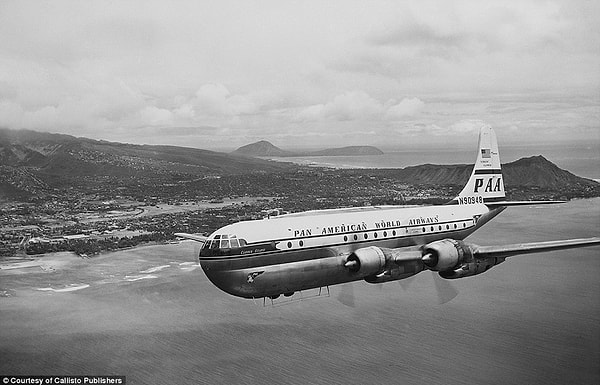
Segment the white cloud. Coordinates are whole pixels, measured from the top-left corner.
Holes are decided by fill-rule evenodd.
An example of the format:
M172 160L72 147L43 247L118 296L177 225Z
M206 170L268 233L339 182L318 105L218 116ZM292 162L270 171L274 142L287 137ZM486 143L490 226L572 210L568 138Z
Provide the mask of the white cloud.
M487 123L479 119L465 119L450 125L447 129L451 132L462 134L476 134L482 126Z
M139 113L139 121L142 126L146 125L148 126L173 124L173 115L171 111L153 106L145 106Z
M6 0L0 3L0 112L0 125L12 128L30 128L117 140L129 129L152 132L158 127L211 127L200 132L189 130L190 138L202 146L206 135L215 142L230 143L232 132L239 138L294 135L301 131L305 138L334 136L346 140L351 134L365 131L383 133L409 128L434 133L449 129L456 134L471 132L470 121L485 120L496 126L518 126L514 136L542 134L545 126L553 125L556 138L569 138L571 126L582 127L577 131L582 138L598 126L597 91L600 86L600 43L599 2L558 0L546 2L524 0L519 2L462 0L456 1L378 1L373 4L337 0L325 3L303 2L181 2L176 6L153 0L109 3L70 1L35 2ZM575 105L550 105L550 100L571 98ZM487 108L494 99L494 109Z
M404 117L414 115L424 108L425 104L423 101L418 98L404 98L402 101L396 104L393 104L387 108L386 115L392 120L400 119Z
M253 102L246 97L241 95L231 95L229 91L224 85L212 83L201 86L190 103L198 115L213 116L235 116L243 114L249 114L255 112L257 108Z
M417 98L406 98L399 102L392 98L383 104L363 91L353 91L335 96L330 102L323 104L312 105L301 110L294 119L297 121L365 121L367 120L376 121L385 119L390 120L397 120L407 116L413 115L422 109L425 103Z

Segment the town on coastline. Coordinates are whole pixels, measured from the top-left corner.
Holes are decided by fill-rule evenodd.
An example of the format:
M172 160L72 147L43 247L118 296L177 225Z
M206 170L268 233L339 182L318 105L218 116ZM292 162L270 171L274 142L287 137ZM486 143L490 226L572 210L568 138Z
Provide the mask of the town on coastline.
M444 204L460 190L462 180L454 184L411 184L398 179L396 170L345 170L304 168L286 172L214 176L194 180L184 179L169 183L157 179L151 183L133 183L116 177L103 183L90 183L77 186L68 186L26 201L6 201L0 203L0 257L11 257L61 251L71 251L83 257L89 257L101 252L126 248L149 242L174 242L176 232L208 234L220 227L237 221L262 218L289 212L370 205ZM582 189L531 186L507 187L507 194L514 199L566 199L599 196L600 190L592 185Z

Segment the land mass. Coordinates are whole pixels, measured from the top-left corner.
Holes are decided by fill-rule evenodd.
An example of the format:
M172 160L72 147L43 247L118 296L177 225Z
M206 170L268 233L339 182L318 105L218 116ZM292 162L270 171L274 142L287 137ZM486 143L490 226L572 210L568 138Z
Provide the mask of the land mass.
M356 156L379 155L385 154L379 149L372 146L349 146L338 148L331 148L315 151L290 151L284 150L274 145L267 141L263 140L258 142L252 143L241 147L232 152L232 154L250 157L287 157L310 156Z
M164 242L174 240L174 232L209 233L227 224L241 220L261 218L275 213L358 206L393 204L442 204L453 198L462 188L471 173L472 165L438 165L428 164L400 169L335 169L303 166L196 149L168 146L146 146L109 142L29 131L0 130L0 256L10 256L23 249L33 254L51 251L72 251L88 255L103 251L129 247L148 242ZM561 169L539 154L502 165L507 199L522 200L587 198L600 196L600 184Z

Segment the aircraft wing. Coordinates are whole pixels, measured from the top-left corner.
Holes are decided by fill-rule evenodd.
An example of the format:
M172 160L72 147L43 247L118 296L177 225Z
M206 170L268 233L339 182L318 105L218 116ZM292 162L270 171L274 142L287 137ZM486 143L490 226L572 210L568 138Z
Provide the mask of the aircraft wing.
M178 237L179 237L192 240L199 242L204 243L206 242L208 238L207 237L194 234L182 233L175 233L174 235Z
M474 255L479 258L492 257L510 257L515 255L535 253L588 246L596 245L600 245L600 237L593 238L587 238L563 240L515 244L496 246L475 246Z
M553 200L555 201L498 201L484 202L489 207L501 207L499 206L505 207L516 206L533 205L556 204L565 203L568 201L559 201Z

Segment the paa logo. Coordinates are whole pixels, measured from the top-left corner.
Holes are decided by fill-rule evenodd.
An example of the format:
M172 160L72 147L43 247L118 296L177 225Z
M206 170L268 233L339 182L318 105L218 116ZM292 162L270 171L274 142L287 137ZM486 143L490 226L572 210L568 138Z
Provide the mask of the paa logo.
M502 187L501 178L497 178L494 184L494 178L488 178L483 192L495 192L502 191ZM476 194L484 185L484 179L482 178L476 178L475 182L474 191Z

